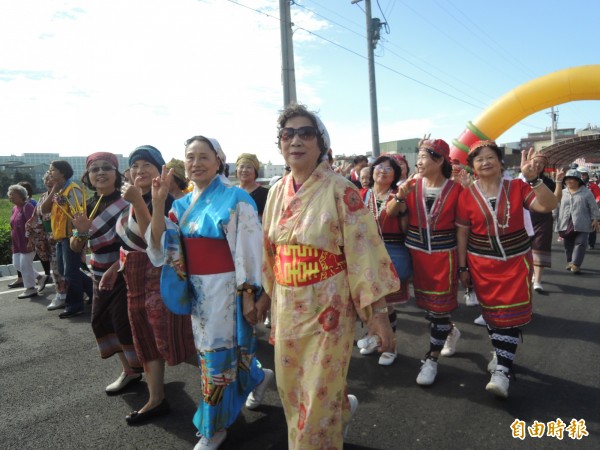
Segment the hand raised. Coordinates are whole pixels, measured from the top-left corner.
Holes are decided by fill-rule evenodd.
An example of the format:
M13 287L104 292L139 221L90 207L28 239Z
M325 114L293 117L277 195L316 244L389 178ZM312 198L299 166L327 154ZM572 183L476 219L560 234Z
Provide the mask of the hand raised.
M164 164L160 175L152 180L152 195L153 201L165 201L167 197L169 192L169 188L173 177L173 169L167 169Z
M526 180L531 180L537 178L538 174L533 164L533 159L535 151L532 146L528 151L524 150L521 153L521 172Z
M90 230L92 222L87 216L87 214L84 210L83 212L75 214L72 221L73 225L79 233L86 233Z
M121 193L123 198L131 203L136 203L134 202L142 198L142 191L139 186L141 178L137 176L133 183L133 184L128 183L124 183L121 189Z
M398 187L398 191L397 196L400 198L406 198L410 192L414 191L417 180L421 176L417 174L412 174Z

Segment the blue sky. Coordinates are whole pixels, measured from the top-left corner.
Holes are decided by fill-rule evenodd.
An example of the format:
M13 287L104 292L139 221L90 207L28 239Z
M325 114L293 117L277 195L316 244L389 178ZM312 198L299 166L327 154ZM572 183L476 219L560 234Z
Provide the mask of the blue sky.
M183 140L198 133L219 139L231 162L240 152L255 152L263 162L283 163L275 144L277 111L283 106L278 0L214 0L140 1L23 0L6 4L0 17L0 88L2 129L0 144L2 154L20 154L24 152L59 152L64 155L84 155L98 150L128 154L138 145L153 144L167 157L183 157ZM493 101L523 83L564 68L598 63L597 32L600 2L577 0L543 0L488 2L469 0L378 0L391 32L382 31L376 54L376 68L380 141L423 136L425 132L449 142L463 131L466 122L479 116ZM365 31L364 1L354 6L347 0L297 0L292 10L298 100L319 112L330 132L334 154L361 154L371 149L371 139ZM559 127L582 128L589 123L600 126L600 101L583 101L559 105ZM515 141L527 133L541 131L551 124L546 110L524 119L498 138L499 142ZM384 19L376 0L372 1L373 16Z

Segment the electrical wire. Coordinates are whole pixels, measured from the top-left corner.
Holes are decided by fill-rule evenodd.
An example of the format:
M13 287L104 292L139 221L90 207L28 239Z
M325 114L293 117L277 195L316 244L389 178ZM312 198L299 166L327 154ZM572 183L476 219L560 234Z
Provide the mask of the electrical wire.
M484 45L486 46L510 64L525 74L529 77L534 77L533 73L523 64L514 57L511 53L507 51L473 20L449 0L444 0L464 17L469 23L469 25L453 14L442 4L437 0L433 0L436 5L453 19L460 24L463 29L470 33ZM479 31L479 36L473 31L475 30ZM490 41L494 45L489 44Z
M498 73L504 74L507 78L513 78L513 75L507 73L500 68L495 66L489 62L487 62L481 59L481 55L477 54L467 47L462 44L451 35L447 33L431 22L428 18L424 16L407 3L403 1L400 2L414 14L429 25L431 26L431 29L436 30L436 32L440 33L448 39L473 56L475 60L481 61L489 66Z
M390 29L389 22L387 19L385 14L382 9L380 5L379 0L376 0L378 7L382 15L384 20L382 24L384 27L387 34L390 34Z
M364 39L366 39L366 35L355 31L341 24L310 9L298 3L294 3L294 5L299 7L315 15L344 29L363 38Z
M341 15L334 10L330 9L325 6L314 0L310 0L310 1L318 6L323 9L328 11L338 17L339 17L345 21L361 28L364 24L364 22L362 23L357 23L348 19L348 18ZM298 6L302 6L296 2L294 3Z
M457 96L451 94L428 84L386 65L376 61L375 64L395 74L432 90L470 106L478 110L484 109L481 105L477 105ZM369 59L365 56L336 42L322 36L312 31L296 25L294 29L304 31L310 35L329 43L365 60ZM278 21L280 21L280 19L268 13L256 9L233 0L226 0L231 3L245 8Z

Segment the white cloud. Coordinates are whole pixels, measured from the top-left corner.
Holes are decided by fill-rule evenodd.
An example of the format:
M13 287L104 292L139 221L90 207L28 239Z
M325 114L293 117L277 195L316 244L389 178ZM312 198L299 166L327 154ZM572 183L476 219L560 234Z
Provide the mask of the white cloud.
M0 83L0 93L4 104L0 116L7 132L0 139L0 147L11 153L38 151L58 151L64 154L83 154L101 149L126 154L142 143L153 143L168 156L181 156L183 141L194 134L204 134L218 138L232 160L240 152L255 152L264 160L279 158L275 142L277 111L281 106L279 22L242 7L223 1L184 1L169 3L153 1L54 2L27 2L13 6L3 17L0 37L5 43L10 35L18 34L22 52L14 48L2 51L0 78L11 78L10 82ZM245 2L256 9L263 9L273 15L278 1ZM11 71L39 73L51 76L37 80ZM25 26L33 14L35 26Z

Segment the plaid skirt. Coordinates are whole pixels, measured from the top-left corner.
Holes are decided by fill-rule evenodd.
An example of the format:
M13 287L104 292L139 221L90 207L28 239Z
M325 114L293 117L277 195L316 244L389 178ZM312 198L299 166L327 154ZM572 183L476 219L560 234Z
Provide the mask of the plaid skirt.
M108 358L117 353L122 352L133 370L137 372L142 371L142 365L137 356L134 346L127 305L127 289L122 273L119 273L112 291L99 290L100 277L94 277L94 293L92 303L92 329L96 338L102 359Z
M191 324L190 315L176 315L171 313L164 304L160 292L160 280L161 268L153 266L145 252L131 251L125 256L123 272L127 287L128 310L135 349L139 359L143 363L163 358L169 365L176 365L186 361L196 354Z

